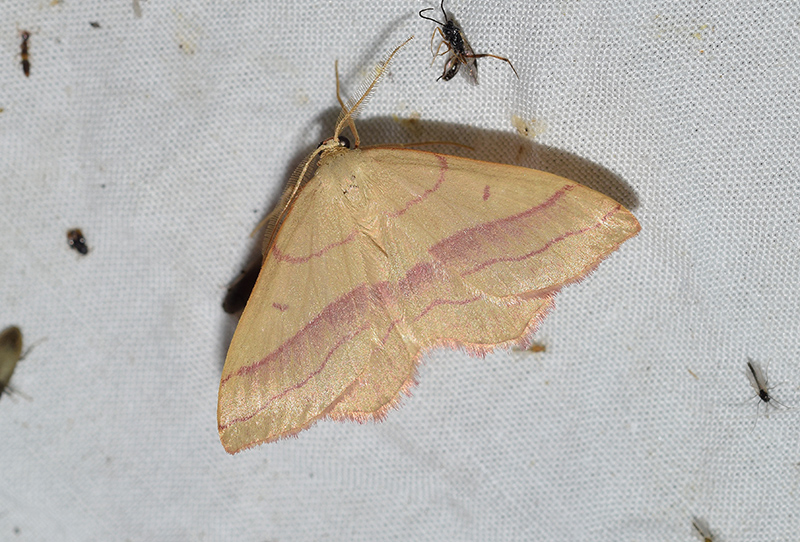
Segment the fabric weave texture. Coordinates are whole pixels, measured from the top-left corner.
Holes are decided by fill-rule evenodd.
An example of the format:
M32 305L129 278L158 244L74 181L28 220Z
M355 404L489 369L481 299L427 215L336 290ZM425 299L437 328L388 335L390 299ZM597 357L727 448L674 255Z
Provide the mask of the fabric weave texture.
M509 57L521 79L502 60L480 59L477 87L461 75L439 82L445 58L431 62L430 37L435 25L416 14L433 3L397 1L139 1L140 18L130 0L29 2L0 2L0 226L0 327L20 325L27 345L41 341L18 366L11 382L24 396L0 398L0 540L576 540L696 540L691 517L703 518L720 541L797 540L800 526L794 495L800 482L799 409L758 406L743 370L749 356L767 369L773 396L788 407L800 406L800 148L800 9L795 2L556 2L453 0L446 2L476 52ZM331 134L338 112L333 65L337 58L343 94L358 95L371 68L411 34L416 37L396 58L356 121L363 146L448 140L471 147L435 146L436 151L550 171L603 192L632 209L643 229L580 283L565 288L535 337L545 352L499 351L480 359L444 349L424 358L413 393L381 423L319 423L298 436L229 456L217 440L216 409L220 371L237 320L220 308L228 284L261 248L250 232L276 202L295 165ZM67 246L66 231L80 227L90 251L84 257ZM30 77L20 66L21 30L29 30Z

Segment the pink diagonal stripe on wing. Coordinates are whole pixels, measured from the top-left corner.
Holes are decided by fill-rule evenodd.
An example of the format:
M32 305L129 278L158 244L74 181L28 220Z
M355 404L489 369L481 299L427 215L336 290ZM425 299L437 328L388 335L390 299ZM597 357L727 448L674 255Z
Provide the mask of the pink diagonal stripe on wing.
M440 305L465 305L476 301L482 298L482 296L478 295L471 298L460 300L440 299L436 299L430 302L426 307L415 319L415 322L419 320L423 317L431 310L436 307Z
M521 261L544 252L554 245L572 236L581 234L592 230L602 225L607 221L609 217L615 214L621 209L621 205L618 205L601 218L599 221L585 228L566 232L556 238L549 240L546 244L541 247L521 256L496 258L488 260L461 274L461 276L468 276L498 262Z
M220 432L237 423L245 422L253 418L260 412L268 408L272 402L277 400L294 390L301 388L324 369L330 359L339 348L350 340L370 327L370 323L366 323L358 329L341 337L339 341L329 350L324 360L320 365L318 369L309 374L304 380L288 388L268 399L257 409L249 414L232 420L226 424L217 426Z
M286 355L291 356L292 351L296 349L298 344L302 344L302 338L307 334L313 336L321 336L318 331L315 335L316 328L327 325L334 329L349 327L365 317L365 308L367 303L369 290L366 284L362 284L326 306L320 313L272 352L257 362L242 367L237 371L228 375L221 380L221 385L225 384L229 379L235 376L241 376L257 372L264 366L279 361Z
M281 251L277 246L273 246L270 255L280 261L295 264L307 263L310 259L320 257L330 250L353 241L356 237L356 231L354 230L346 237L341 240L331 243L321 249L306 256L299 257L286 254Z
M475 239L498 238L509 235L508 225L520 223L524 220L529 220L548 211L560 201L576 185L565 185L542 203L517 214L477 225L457 232L433 246L429 249L429 253L437 260L443 263L473 260L477 260L480 255L480 249L476 243Z
M408 201L404 207L394 212L387 215L390 218L396 218L404 214L413 206L425 200L433 193L438 190L441 185L444 181L445 172L447 171L448 165L445 156L439 155L435 155L440 163L439 177L433 187L428 189L422 194Z

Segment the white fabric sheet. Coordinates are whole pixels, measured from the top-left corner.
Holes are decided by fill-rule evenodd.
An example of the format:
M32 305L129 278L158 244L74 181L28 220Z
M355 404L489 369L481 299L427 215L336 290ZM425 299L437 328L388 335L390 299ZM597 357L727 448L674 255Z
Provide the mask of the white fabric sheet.
M501 60L482 59L478 87L462 76L438 82L444 59L431 63L430 36L435 25L416 14L428 1L140 1L141 18L130 1L8 0L0 4L0 326L21 325L27 344L42 340L19 365L11 384L26 396L0 398L0 539L25 541L384 540L694 540L692 516L706 520L719 541L799 540L800 410L759 408L743 372L748 355L768 368L775 399L800 407L800 169L798 165L800 122L800 9L795 2L448 1L446 7L462 25L475 50L510 57L521 79ZM338 109L334 91L334 60L338 59L344 93L356 94L370 68L412 33L417 38L399 53L358 120L364 145L446 139L475 149L440 148L450 153L548 170L600 190L632 208L643 229L585 280L564 290L536 337L546 353L497 352L482 359L444 350L425 357L413 395L379 424L321 422L294 438L228 456L219 443L215 420L219 375L236 320L220 309L227 286L261 244L247 235L276 201L295 164L331 133ZM84 258L67 246L65 232L80 226L92 251ZM19 30L30 30L30 78L21 73ZM514 115L529 122L534 138L521 137L511 122Z

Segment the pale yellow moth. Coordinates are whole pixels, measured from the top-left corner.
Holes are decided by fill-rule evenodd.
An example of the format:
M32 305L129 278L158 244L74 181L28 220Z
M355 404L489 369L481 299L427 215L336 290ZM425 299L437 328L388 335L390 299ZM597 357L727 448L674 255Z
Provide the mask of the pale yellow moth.
M498 347L527 346L561 287L581 279L641 228L632 214L616 201L574 182L542 171L396 147L360 148L353 118L399 48L379 67L363 95L343 109L332 138L325 141L300 166L268 221L261 272L232 339L220 382L217 425L223 446L230 453L292 435L325 418L362 421L382 418L414 384L417 365L425 352L438 347L459 347L474 355L483 355ZM351 149L340 132L349 125L356 147Z

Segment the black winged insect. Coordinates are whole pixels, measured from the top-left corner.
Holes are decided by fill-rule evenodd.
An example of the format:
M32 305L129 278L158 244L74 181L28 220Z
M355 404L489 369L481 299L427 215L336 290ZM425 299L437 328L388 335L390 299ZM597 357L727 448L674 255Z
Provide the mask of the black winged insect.
M770 394L774 386L769 386L766 373L762 368L758 362L748 358L745 373L751 386L756 393L754 397L757 397L759 401L765 405L765 411L771 406L779 405L780 407L789 408Z
M444 0L442 0L440 7L444 17L444 23L422 14L436 8L427 8L420 11L419 16L424 19L434 22L438 25L431 36L431 49L433 53L433 40L437 33L443 38L434 54L434 58L450 53L445 63L442 75L436 79L450 80L458 73L462 65L466 66L469 72L469 78L476 85L478 81L477 59L485 57L495 58L507 62L519 79L518 73L509 59L501 56L486 53L476 54L471 47L462 29L457 25L453 19L449 18L443 7ZM439 52L444 44L448 48L443 52Z

